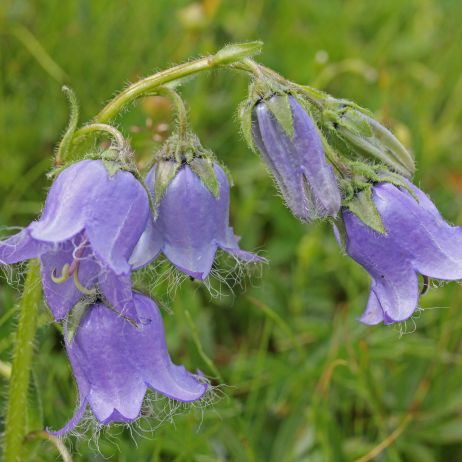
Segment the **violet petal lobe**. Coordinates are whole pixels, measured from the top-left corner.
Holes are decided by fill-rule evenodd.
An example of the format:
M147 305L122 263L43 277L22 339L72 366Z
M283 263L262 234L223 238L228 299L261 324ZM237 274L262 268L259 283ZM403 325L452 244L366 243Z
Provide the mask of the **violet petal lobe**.
M102 183L106 181L107 174L101 162L93 160L83 160L68 167L59 174L53 183L48 193L40 220L32 222L29 226L32 237L38 241L49 242L62 242L73 237L84 229L88 206L95 198L96 192Z
M178 401L192 401L200 399L207 390L207 384L200 381L198 377L186 371L185 367L173 365L168 354L161 315L155 303L146 296L134 293L133 297L139 318L148 318L152 321L136 328L101 303L93 304L84 315L73 338L69 341L66 328L66 347L79 390L80 404L75 415L63 429L53 433L60 435L73 429L88 404L100 423L107 424L118 421L130 422L138 418L147 387Z
M149 215L149 203L147 193L141 184L131 173L124 171L119 171L112 177L107 177L106 182L101 184L100 189L92 200L92 204L86 219L85 230L93 249L100 259L113 271L118 275L123 274L128 274L131 268L128 261L146 225Z
M347 253L367 270L372 278L371 290L375 295L382 309L383 316L395 321L401 321L407 319L415 311L418 299L418 283L417 276L408 255L400 249L396 243L387 236L381 235L364 224L351 212L343 212L347 235L346 246ZM370 296L368 307L363 318L380 322L380 315L377 311L374 298ZM373 315L366 315L373 310Z
M376 232L362 222L351 212L347 211L343 213L347 237L346 248L348 254L365 268L372 277L371 292L367 308L361 320L369 324L376 324L383 320L386 324L404 320L411 316L416 309L419 297L418 272L431 278L450 280L462 279L462 228L448 225L425 194L413 185L409 184L419 200L417 200L406 190L388 183L379 183L373 187L373 201L379 213L386 231L385 235Z
M292 138L286 133L264 101L256 105L253 127L254 141L279 186L287 204L295 216L304 221L308 221L327 216L335 216L340 209L341 199L340 193L332 167L327 162L320 137L315 124L308 114L293 96L289 96L294 132ZM278 95L271 98L280 98Z
M39 255L49 247L49 245L41 243L31 238L29 229L25 228L18 233L4 240L0 241L0 264L4 265L17 263L21 261L37 257Z

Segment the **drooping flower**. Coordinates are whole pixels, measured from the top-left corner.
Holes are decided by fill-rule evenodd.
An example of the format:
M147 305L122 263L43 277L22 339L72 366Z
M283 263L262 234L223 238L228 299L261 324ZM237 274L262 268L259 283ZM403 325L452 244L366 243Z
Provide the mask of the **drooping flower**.
M385 235L375 231L362 222L355 214L347 210L343 212L346 237L345 241L347 254L362 265L370 273L372 280L371 289L367 307L360 320L367 324L377 324L381 322L388 324L405 320L411 316L416 309L420 295L418 277L418 273L430 278L445 280L455 280L462 279L462 228L448 225L430 199L418 188L407 181L408 187L413 191L415 198L404 188L388 183L379 183L374 186L372 192L372 199L384 226Z
M134 268L142 267L154 259L162 252L169 261L181 271L194 278L204 280L210 273L217 249L221 249L241 260L248 262L260 262L265 260L252 253L241 250L238 245L238 240L229 224L229 182L223 169L213 162L213 171L218 183L218 194L214 195L193 170L188 163L184 163L176 171L174 178L170 181L159 203L158 214L154 220L148 221L147 227L134 252L130 261ZM146 177L146 184L155 196L156 169L160 167L156 164ZM170 170L174 168L175 161L163 161L163 168ZM209 162L205 159L195 159L194 162ZM165 167L166 163L171 163L172 167Z
M133 293L133 299L138 318L151 320L137 328L102 303L96 303L87 308L73 336L69 338L69 327L66 322L65 337L66 347L79 391L79 406L71 419L62 429L51 433L60 436L72 430L79 423L88 405L100 424L109 424L113 422L129 422L139 418L143 401L148 388L177 401L188 402L200 399L209 387L199 376L189 373L184 367L173 364L168 353L161 314L155 303L149 298L138 293Z
M149 214L149 202L147 192L130 172L119 170L110 174L101 160L83 160L68 167L59 174L49 191L41 217L17 234L0 242L0 264L11 264L33 258L40 258L42 278L46 300L57 320L62 319L84 294L96 293L96 286L108 301L127 315L133 308L129 258L145 227Z
M315 124L310 116L292 95L288 97L291 113L284 118L289 119L289 126L293 128L291 135L275 115L286 110L274 108L284 108L286 96L276 95L267 100L263 100L255 106L252 125L254 142L275 179L287 205L295 216L304 221L309 221L328 216L335 216L340 210L341 198L335 175L332 168L327 162L321 140Z

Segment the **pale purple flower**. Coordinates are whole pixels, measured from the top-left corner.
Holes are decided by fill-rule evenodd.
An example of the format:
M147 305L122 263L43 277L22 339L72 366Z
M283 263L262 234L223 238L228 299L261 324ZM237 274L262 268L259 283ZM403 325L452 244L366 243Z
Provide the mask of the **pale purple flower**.
M63 319L69 311L83 295L97 286L108 302L118 307L126 314L133 310L129 258L146 225L149 214L149 204L147 192L131 173L121 170L110 176L101 160L84 160L70 166L60 173L50 188L41 217L17 234L0 242L0 264L10 264L33 258L40 258L42 278L46 300L57 320Z
M240 250L237 237L229 226L229 183L225 173L216 163L214 169L219 185L219 194L216 198L187 164L183 164L168 186L159 204L158 215L155 220L149 220L147 227L134 252L130 261L134 268L140 268L154 259L162 252L169 261L181 271L194 278L204 280L210 273L217 249L221 249L237 258L246 262L260 262L265 260L252 253ZM150 190L154 192L155 165L146 178L146 184Z
M255 106L252 126L254 142L276 181L287 205L295 216L304 221L309 221L328 216L336 216L340 209L341 198L335 175L332 168L327 162L321 140L315 124L310 116L293 96L289 96L293 127L293 137L289 136L271 111L269 105L263 100ZM283 97L275 95L272 99Z
M372 278L371 290L367 307L360 320L367 324L376 324L382 322L389 324L405 320L413 314L417 307L420 294L418 279L418 273L431 278L446 280L455 280L462 279L462 228L448 225L429 198L419 189L408 182L418 201L405 189L397 187L389 183L379 183L374 186L372 198L382 220L386 234L380 234L366 225L355 215L349 211L343 211L346 234L346 252L368 271Z
M189 373L184 367L173 364L168 353L161 314L155 303L149 298L138 293L133 293L134 304L139 318L149 319L151 321L136 328L102 303L96 303L87 308L74 335L70 339L67 324L65 334L67 352L73 369L79 392L79 406L71 419L62 429L50 433L60 436L72 430L79 423L88 405L100 424L109 424L113 422L129 422L139 418L144 397L148 388L177 401L189 402L201 399L208 387L201 376Z

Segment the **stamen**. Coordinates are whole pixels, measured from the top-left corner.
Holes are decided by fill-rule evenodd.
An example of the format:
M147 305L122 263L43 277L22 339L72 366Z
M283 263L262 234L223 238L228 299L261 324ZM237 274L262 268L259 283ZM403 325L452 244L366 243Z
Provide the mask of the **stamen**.
M66 263L62 268L61 274L62 275L58 277L56 274L56 268L52 270L51 278L53 282L57 284L61 284L65 282L69 279L71 274L70 275L69 269L70 271L70 265Z

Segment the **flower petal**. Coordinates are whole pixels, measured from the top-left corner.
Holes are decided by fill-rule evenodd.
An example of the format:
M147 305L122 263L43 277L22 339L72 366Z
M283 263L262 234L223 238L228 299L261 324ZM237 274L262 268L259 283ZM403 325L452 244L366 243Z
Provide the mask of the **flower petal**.
M215 165L215 170L220 186L219 198L217 198L211 193L189 166L185 165L178 172L168 187L160 204L158 217L154 224L154 230L162 236L164 243L162 250L165 256L182 271L191 276L202 280L207 277L212 266L217 247L217 242L226 242L227 236L229 205L229 184L225 174L219 166Z
M227 234L227 241L224 243L219 243L219 247L223 250L237 258L247 263L266 263L269 261L265 258L259 256L254 253L246 251L240 249L238 244L240 237L234 235L233 228L229 227Z
M198 377L188 372L184 367L173 364L168 353L162 318L159 310L153 301L149 298L140 294L134 294L135 302L139 316L152 321L148 324L143 325L140 330L130 329L124 329L126 345L131 345L128 351L131 362L136 365L139 372L152 389L173 399L185 402L200 399L207 390L207 385L201 382Z
M129 263L134 271L147 265L157 257L161 251L163 244L162 235L155 229L151 215L147 220L146 227L137 244L130 258Z
M406 251L401 249L399 240L395 240L393 236L380 234L370 228L351 212L345 211L343 215L347 234L347 240L346 247L347 253L367 270L373 279L371 290L374 292L383 312L385 323L401 321L410 317L416 309L419 296L418 279L410 258ZM374 299L370 297L370 303L374 303ZM372 304L369 308L373 308Z
M462 228L449 226L444 220L434 205L426 195L416 187L412 188L418 197L419 203L406 191L386 183L382 183L374 187L373 200L379 212L390 239L396 242L411 257L414 269L427 276L439 279L452 280L462 279Z
M119 171L110 178L106 172L106 178L101 178L99 186L92 198L92 205L88 207L85 225L85 230L94 251L105 264L117 274L128 274L130 270L129 259L147 223L149 212L149 203L147 193L139 182L131 173L124 171Z
M107 174L101 162L92 160L83 160L68 167L61 172L53 183L48 193L41 218L30 225L32 237L38 240L48 242L62 242L71 238L76 235L84 228L87 208L97 194L100 186Z
M13 264L25 260L38 257L50 247L49 245L41 243L30 237L30 229L26 228L18 233L4 240L0 241L0 264Z
M384 316L382 308L376 295L373 289L370 292L368 303L366 308L360 319L362 323L370 325L374 325L384 321Z
M127 358L127 350L134 346L125 343L124 331L128 329L136 329L102 304L96 304L90 307L82 319L75 335L70 343L66 342L67 351L71 362L79 389L84 387L88 393L81 398L87 401L98 420L102 423L108 423L115 409L124 420L133 420L138 417L146 389L146 385L138 372Z
M148 386L169 397L181 401L192 401L201 398L207 389L207 385L181 366L177 366L172 363L168 354L160 312L154 302L147 297L134 293L133 296L138 316L151 321L136 328L101 303L93 304L84 315L73 338L69 341L66 328L66 347L78 386L81 404L75 415L67 425L56 433L61 435L75 426L82 415L87 401L100 423L107 424L116 421L131 421L139 417L143 399Z
M129 318L139 324L141 321L138 316L134 303L131 280L130 274L126 275L117 275L111 270L107 268L103 268L98 277L99 286L100 290L107 300L118 313Z

